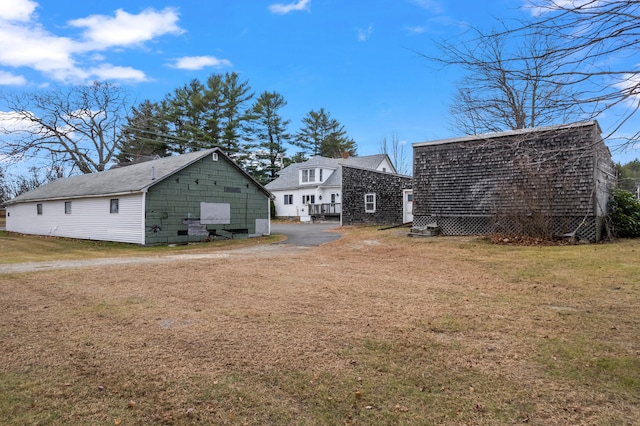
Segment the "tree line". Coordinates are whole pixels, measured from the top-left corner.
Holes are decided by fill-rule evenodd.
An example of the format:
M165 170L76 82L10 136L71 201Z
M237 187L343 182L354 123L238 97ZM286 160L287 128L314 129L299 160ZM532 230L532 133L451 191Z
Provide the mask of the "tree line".
M274 179L285 162L301 161L310 156L320 155L328 157L337 157L346 152L350 155L357 155L356 142L348 136L343 126L324 109L312 110L302 119L302 125L297 133L291 133L289 129L291 122L283 117L282 110L287 104L283 96L277 92L265 91L257 96L253 94L247 81L241 81L238 74L233 73L213 74L204 82L195 79L168 94L159 102L145 101L133 108L123 132L124 139L117 157L119 161L132 161L138 156L180 154L195 150L218 147L233 158L259 181L264 183ZM298 152L291 157L286 154L290 146L297 148Z
M0 93L0 97L8 111L4 113L0 130L5 136L0 154L8 158L26 159L34 157L47 159L46 169L58 171L46 178L82 173L92 173L105 170L116 162L123 166L149 157L175 155L215 147L220 148L261 183L268 183L284 165L317 155L336 157L344 154L357 155L356 142L348 136L344 126L323 108L308 111L297 132L290 131L291 121L284 118L282 110L288 104L282 95L273 91L265 91L256 96L246 80L242 81L236 72L221 74L212 74L204 82L194 79L164 96L160 101L145 100L131 108L128 92L114 83L99 81L86 85L18 93ZM287 152L290 148L297 150L293 156Z

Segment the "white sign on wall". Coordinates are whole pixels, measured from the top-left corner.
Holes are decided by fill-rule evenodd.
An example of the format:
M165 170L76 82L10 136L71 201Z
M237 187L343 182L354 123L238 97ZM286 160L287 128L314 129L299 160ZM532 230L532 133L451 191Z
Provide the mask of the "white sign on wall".
M205 224L230 224L231 222L230 203L210 203L200 202L200 223Z

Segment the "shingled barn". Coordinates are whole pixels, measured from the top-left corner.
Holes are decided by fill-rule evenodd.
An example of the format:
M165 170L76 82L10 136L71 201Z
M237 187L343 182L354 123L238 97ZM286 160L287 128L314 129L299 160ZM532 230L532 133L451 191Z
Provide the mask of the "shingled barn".
M596 121L521 130L418 143L414 143L413 222L414 229L435 228L443 235L478 235L494 233L517 234L533 232L547 236L572 236L596 242L602 238L608 199L615 184L615 167L609 151L602 139L600 127Z

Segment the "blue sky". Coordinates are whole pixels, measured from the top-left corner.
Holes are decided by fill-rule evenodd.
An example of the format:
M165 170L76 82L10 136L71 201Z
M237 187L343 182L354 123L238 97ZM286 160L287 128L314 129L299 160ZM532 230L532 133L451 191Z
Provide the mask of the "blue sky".
M290 131L295 132L308 111L323 107L344 126L348 134L357 141L359 155L379 154L382 139L397 135L411 155L411 143L460 136L449 125L447 110L457 76L453 70L438 71L415 51L435 55L433 40L452 38L470 25L486 29L495 23L495 18L506 19L524 15L523 0L330 0L141 0L116 1L24 0L0 0L0 90L45 90L53 85L78 83L97 79L115 81L126 87L135 103L148 99L155 101L194 78L204 81L211 73L236 72L249 83L256 95L266 90L279 92L288 102L281 114L291 121ZM614 160L626 162L640 156L640 149L613 150ZM636 118L626 126L630 133L640 125L640 119ZM607 116L599 120L606 133Z

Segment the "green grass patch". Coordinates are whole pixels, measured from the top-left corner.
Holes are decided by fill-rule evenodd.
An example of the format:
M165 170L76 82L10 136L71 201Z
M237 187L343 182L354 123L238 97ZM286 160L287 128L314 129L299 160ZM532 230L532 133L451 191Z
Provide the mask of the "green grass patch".
M406 354L401 354L386 344L368 342L366 346L376 346L370 350L360 346L357 360L344 360L352 365L348 370L339 372L315 371L311 365L308 371L292 370L282 366L250 375L225 376L207 384L199 383L196 405L200 407L215 404L217 413L216 420L222 424L292 424L318 425L337 424L394 424L413 425L436 424L471 424L487 422L491 424L514 424L527 417L527 410L533 408L525 403L514 406L510 401L517 392L517 386L508 383L490 381L480 373L465 369L443 370L424 362L420 366L412 362L407 364Z
M618 395L640 395L640 358L633 355L623 355L623 351L614 346L579 338L577 339L549 339L541 344L541 350L543 363L551 376L557 379L574 381L581 386L603 389Z
M156 255L231 248L270 243L279 241L280 237L276 235L245 239L216 241L199 243L193 243L185 245L144 246L122 243L86 240L18 234L0 231L0 251L2 255L0 259L0 264L60 260L75 260L106 257L139 256Z
M469 256L471 262L478 263L498 273L511 283L550 283L577 286L597 280L617 281L632 284L637 283L638 266L632 259L640 255L640 240L622 239L611 243L561 246L519 246L495 245L488 241L479 239L464 243L461 247L466 253L482 250L481 256Z

